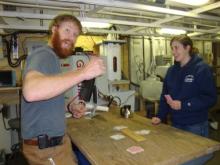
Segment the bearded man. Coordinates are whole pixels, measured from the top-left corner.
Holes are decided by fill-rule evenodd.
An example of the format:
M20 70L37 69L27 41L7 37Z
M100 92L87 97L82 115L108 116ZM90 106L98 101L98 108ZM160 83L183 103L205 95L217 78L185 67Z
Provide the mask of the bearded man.
M66 58L72 54L76 41L82 30L81 22L74 16L67 14L63 14L55 17L52 21L49 27L50 39L47 46L41 47L32 52L32 54L28 56L23 76L21 114L21 130L23 141L23 152L30 165L47 165L51 164L62 165L72 165L77 163L72 151L70 139L65 133L65 111L64 92L80 82L94 78L101 75L105 72L105 67L102 59L93 56L88 63L82 68L77 70L73 70L65 73L61 73L59 58ZM75 118L79 118L85 113L85 107L80 107L80 105L75 108L70 109L70 110Z

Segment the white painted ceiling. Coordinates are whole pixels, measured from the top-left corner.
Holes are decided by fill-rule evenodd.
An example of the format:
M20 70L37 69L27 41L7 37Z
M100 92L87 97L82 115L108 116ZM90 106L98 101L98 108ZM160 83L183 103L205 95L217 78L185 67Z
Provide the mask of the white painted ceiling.
M172 2L169 0L147 0L4 0L0 0L0 32L4 34L14 31L21 30L32 30L36 31L47 30L48 24L51 19L59 13L70 13L76 16L81 20L87 20L101 22L108 22L112 24L116 27L116 30L111 29L84 29L85 32L90 33L102 34L105 33L116 33L126 35L158 35L157 30L162 27L166 27L186 30L189 35L202 38L212 39L220 36L220 0L212 0L210 3L203 6L196 6L184 5Z

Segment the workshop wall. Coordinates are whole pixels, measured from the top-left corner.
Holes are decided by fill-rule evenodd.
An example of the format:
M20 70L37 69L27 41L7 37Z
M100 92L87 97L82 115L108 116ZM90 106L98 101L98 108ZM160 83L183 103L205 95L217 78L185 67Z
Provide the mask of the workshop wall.
M12 48L11 57L12 62L15 63L19 57L30 54L33 50L42 45L48 44L47 43L48 39L48 35L45 33L38 33L34 34L28 33L21 33L16 35L17 41L17 49ZM106 38L104 37L106 36L92 36L82 35L78 38L77 42L75 46L77 47L81 47L86 51L93 51L97 54L98 54L98 50L96 46L96 43ZM3 52L4 56L0 60L0 69L5 70L15 70L16 72L16 80L18 85L21 85L22 76L22 71L24 67L25 63L25 60L22 61L21 64L16 67L11 67L8 63L7 58L5 58L9 55L7 55L6 46L4 45L1 49ZM6 38L9 43L12 37L11 36L7 36ZM17 52L12 51L17 50Z

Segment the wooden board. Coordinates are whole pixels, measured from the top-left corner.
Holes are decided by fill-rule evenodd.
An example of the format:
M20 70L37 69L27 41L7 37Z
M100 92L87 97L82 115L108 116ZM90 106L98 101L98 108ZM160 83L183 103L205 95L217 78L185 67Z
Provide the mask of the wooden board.
M20 102L20 95L21 87L0 87L0 104L19 104Z
M73 141L79 148L93 165L111 165L115 164L138 165L177 165L198 157L215 151L220 149L220 143L206 138L202 137L180 130L174 128L170 126L162 124L158 125L152 125L151 120L134 114L133 118L126 119L121 117L119 108L108 112L100 112L100 114L91 119L76 119L70 118L67 122L67 131ZM150 130L150 134L146 135L142 135L146 140L138 142L126 136L124 139L116 140L111 139L110 136L121 133L120 131L116 131L114 128L122 125L133 131L137 131L145 129ZM141 146L145 151L134 155L126 151L130 146Z
M146 140L146 138L140 135L134 133L134 132L127 128L125 128L121 130L121 132L134 140L138 142L140 142Z

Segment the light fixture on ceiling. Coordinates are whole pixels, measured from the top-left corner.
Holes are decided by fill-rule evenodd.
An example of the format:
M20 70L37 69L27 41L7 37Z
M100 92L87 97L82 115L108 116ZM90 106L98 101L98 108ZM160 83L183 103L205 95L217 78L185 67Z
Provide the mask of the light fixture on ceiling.
M186 35L190 37L195 36L202 35L204 33L200 32L191 32L193 33L189 33Z
M163 29L162 27L159 31L160 34L166 34L177 35L184 34L187 32L185 30L179 29L164 28Z
M83 27L92 28L108 28L112 25L111 24L102 22L95 22L81 21L81 23Z
M208 3L210 0L168 0L171 1L184 4L188 5L197 6L203 5Z
M216 40L220 40L220 36L217 36L213 39Z

